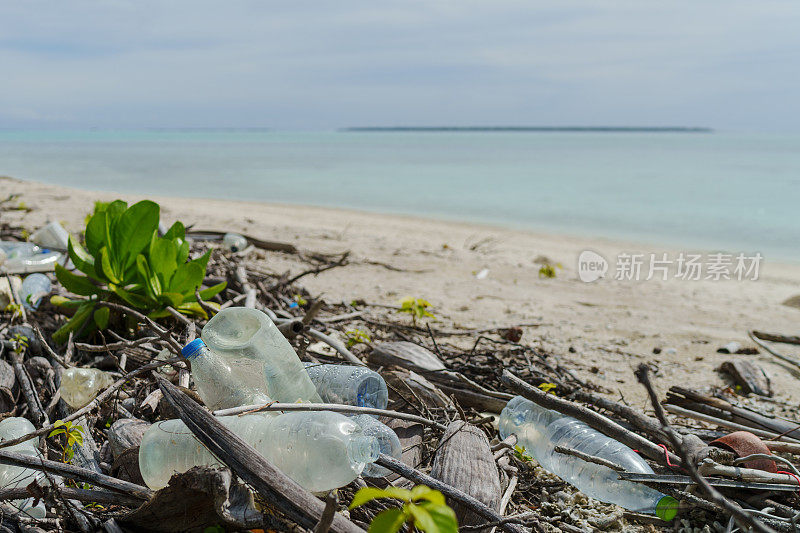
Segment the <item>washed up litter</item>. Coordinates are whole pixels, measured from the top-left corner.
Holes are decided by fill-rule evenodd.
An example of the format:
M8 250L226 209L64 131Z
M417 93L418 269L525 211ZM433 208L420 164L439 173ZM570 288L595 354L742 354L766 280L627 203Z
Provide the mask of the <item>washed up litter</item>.
M385 381L378 373L363 366L324 364L309 362L304 362L304 366L319 395L324 402L382 409L386 409L388 402L388 391Z
M22 283L19 291L19 295L22 302L26 309L33 310L37 309L40 303L42 298L50 293L52 289L50 278L44 274L40 273L34 273L27 276Z
M94 399L98 393L113 383L115 379L109 374L101 370L94 368L71 367L64 370L61 377L60 396L68 405L74 409L78 409L84 406Z
M222 241L223 247L232 252L238 252L242 251L246 249L248 244L247 239L241 235L233 233L226 233L223 237Z
M43 472L19 466L5 464L0 466L0 487L6 489L24 487L35 481L41 484L45 484L46 480ZM11 417L0 421L0 440L9 440L23 436L36 430L33 425L27 418ZM13 505L26 514L34 518L43 518L46 514L46 508L42 501L37 502L35 498L30 497L23 500L12 500ZM5 448L5 450L42 459L42 455L35 445L36 440L30 440Z
M346 485L356 479L366 465L375 461L379 453L379 444L375 437L366 435L356 422L340 414L328 411L287 413L275 416L257 415L218 417L221 422L261 453L264 457L305 488L313 492L323 492ZM157 489L165 487L174 473L186 472L195 465L221 465L206 448L200 444L181 420L171 420L154 424L145 432L139 451L139 464L143 478L150 488Z
M677 514L678 502L673 498L648 487L621 480L615 471L610 468L556 452L555 447L561 446L604 459L622 467L627 472L653 474L653 469L631 449L593 429L582 422L552 410L546 409L518 395L510 401L502 412L499 424L500 434L503 439L516 434L520 446L546 470L558 476L589 496L608 503L614 503L632 511L653 514L664 520L672 520Z
M66 252L68 248L69 234L60 223L55 221L49 223L31 234L29 240L43 248Z
M30 242L22 242L0 241L0 249L5 255L5 259L0 265L0 272L19 274L35 272L46 272L54 270L55 266L63 257L61 253L51 251L45 248L41 248L35 244Z

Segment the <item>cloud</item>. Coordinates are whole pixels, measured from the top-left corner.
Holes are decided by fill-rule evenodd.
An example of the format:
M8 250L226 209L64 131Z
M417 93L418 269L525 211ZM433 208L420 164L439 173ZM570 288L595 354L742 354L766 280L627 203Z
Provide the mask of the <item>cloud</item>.
M161 2L120 1L55 3L35 2L0 4L4 30L0 38L0 67L5 77L0 92L0 126L104 127L263 126L278 128L332 128L350 125L443 124L679 124L762 130L795 128L800 73L790 67L799 44L800 5L790 1L680 1L658 4L628 1L610 3L518 1L277 2L237 1L225 3L181 0Z

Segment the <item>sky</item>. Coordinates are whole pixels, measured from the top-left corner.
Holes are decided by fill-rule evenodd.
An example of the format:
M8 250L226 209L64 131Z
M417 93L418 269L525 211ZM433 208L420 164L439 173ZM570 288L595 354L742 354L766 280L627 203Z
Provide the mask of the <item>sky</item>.
M668 2L537 0L266 1L144 0L0 2L0 128L151 128L256 127L315 130L352 126L525 125L707 126L722 130L770 132L800 132L800 4L794 0L672 0Z

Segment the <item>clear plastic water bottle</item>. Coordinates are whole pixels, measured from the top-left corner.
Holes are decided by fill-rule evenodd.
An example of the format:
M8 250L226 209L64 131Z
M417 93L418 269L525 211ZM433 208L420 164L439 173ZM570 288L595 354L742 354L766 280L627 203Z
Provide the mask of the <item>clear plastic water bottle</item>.
M6 255L6 259L0 265L0 271L11 273L18 273L41 272L51 271L55 268L55 264L63 257L61 253L49 251L41 248L35 244L30 242L21 242L1 241L0 248Z
M41 273L35 273L27 276L23 281L19 295L26 309L33 310L37 309L42 298L51 292L52 288L49 277Z
M47 482L44 474L40 471L18 466L6 465L0 465L0 488L7 489L25 487L35 480L43 484ZM35 431L33 424L25 418L17 417L11 417L0 421L0 440L4 441L14 439ZM44 503L40 501L34 506L34 498L28 498L23 500L12 500L13 506L34 518L43 518L46 514L46 509ZM5 450L42 459L42 455L35 445L38 439L33 439L5 448Z
M352 365L337 365L305 362L304 365L312 382L323 401L330 403L385 409L388 403L388 390L385 382L379 374L365 367Z
M583 493L598 500L618 505L632 511L654 514L664 520L672 520L677 513L678 503L675 499L643 485L619 479L615 471L607 467L584 461L572 456L557 453L554 449L558 445L608 460L622 467L629 472L654 473L648 464L630 448L604 435L578 420L544 408L518 395L507 403L501 414L499 429L503 439L515 433L519 443L543 468L579 489Z
M355 422L338 413L324 412L295 412L272 416L255 415L218 417L219 421L252 446L270 462L306 489L313 492L325 492L348 484L358 477L366 465L377 459L379 452L378 441L373 437L367 436ZM184 472L197 465L220 466L219 462L193 435L181 420L170 420L153 424L144 434L139 451L139 465L145 483L152 489L160 489L167 485L172 475Z
M46 248L54 249L64 251L68 250L68 244L69 234L59 222L53 221L42 227L30 235L30 241Z
M238 252L243 250L247 247L248 243L245 237L241 235L233 233L226 233L223 237L222 243L224 247L228 250L232 252Z
M318 402L322 401L302 363L290 344L265 313L254 309L239 307L230 307L219 312L204 326L201 337L210 350L225 359L234 373L239 377L241 383L251 389L259 390L266 385L266 393L273 401L293 403L297 401Z
M202 339L195 339L184 347L181 352L184 357L191 362L191 371L198 393L208 407L213 410L229 408L237 406L268 403L270 399L266 393L264 380L256 386L249 382L245 383L231 367L231 363L209 349Z
M94 399L101 390L113 384L114 378L109 374L96 368L87 368L71 367L64 370L61 377L60 396L68 405L74 409L78 409L84 406Z
M370 415L354 415L349 417L361 427L365 435L373 437L377 440L381 454L385 454L394 458L400 460L402 455L402 446L395 432L390 428ZM362 475L366 477L383 477L391 473L389 470L374 463L369 463L363 470Z

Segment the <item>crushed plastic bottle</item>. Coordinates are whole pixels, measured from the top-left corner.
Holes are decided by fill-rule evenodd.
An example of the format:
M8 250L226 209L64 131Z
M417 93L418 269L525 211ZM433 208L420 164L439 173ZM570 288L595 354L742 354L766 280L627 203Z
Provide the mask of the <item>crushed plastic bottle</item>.
M313 492L325 492L348 484L358 477L366 465L378 459L379 447L376 439L365 435L357 423L338 413L323 411L286 413L276 416L253 415L218 417L219 421L252 446L270 462L306 489ZM154 424L144 433L139 452L139 465L145 483L155 491L166 486L171 476L199 465L220 466L219 462L193 435L181 420L170 420Z
M103 371L92 368L71 367L63 371L61 379L60 393L61 397L68 405L74 409L78 409L84 406L94 399L101 390L113 384L114 380L111 375Z
M350 419L357 423L361 428L365 435L374 437L377 440L381 454L385 454L394 458L400 460L402 455L402 446L396 433L390 428L370 415L363 414L350 416ZM389 470L374 463L368 463L361 474L366 477L382 477L392 473Z
M23 467L8 465L0 465L0 488L7 489L25 487L34 481L46 484L46 479L43 472ZM0 421L0 440L11 440L35 431L33 424L25 418L17 417L11 417ZM34 506L34 498L28 498L23 500L13 500L12 504L23 512L34 518L43 518L46 514L45 504L41 500ZM8 451L35 457L42 459L42 455L35 445L38 439L31 439L4 449Z
M210 409L215 410L247 405L268 403L270 399L265 390L265 384L262 380L259 386L255 386L250 383L245 383L231 367L229 361L212 352L206 345L202 339L195 339L184 347L181 352L184 357L191 362L191 371L199 395Z
M6 259L0 265L0 271L4 272L17 274L35 272L45 272L54 270L56 264L62 259L63 255L57 252L52 252L46 249L41 248L35 244L30 242L16 242L4 241L0 243L0 249L5 253Z
M19 295L26 309L31 310L37 309L42 298L51 292L52 288L51 281L45 274L39 273L29 274L24 280L19 291Z
M654 473L648 464L631 449L593 429L584 423L551 410L546 409L518 395L510 400L502 412L499 424L500 434L503 439L514 433L517 437L518 444L544 468L577 488L585 494L598 500L615 504L632 511L654 514L665 521L673 520L677 512L678 501L644 485L621 480L612 469L555 452L554 448L559 445L605 459L623 467L627 472Z
M322 400L326 402L357 406L385 409L388 403L388 390L385 382L379 374L365 367L352 365L323 364L306 362L304 364L309 376Z
M31 234L29 240L44 248L66 251L68 247L69 234L59 222L53 221Z
M241 235L233 233L226 233L223 237L222 243L224 247L228 250L232 252L239 252L243 250L247 247L248 243L245 237Z
M210 350L228 362L232 371L238 376L243 387L253 390L262 390L265 385L267 396L275 401L292 403L297 401L318 402L322 401L305 368L290 344L265 313L254 309L239 307L230 307L219 312L203 327L201 337Z

